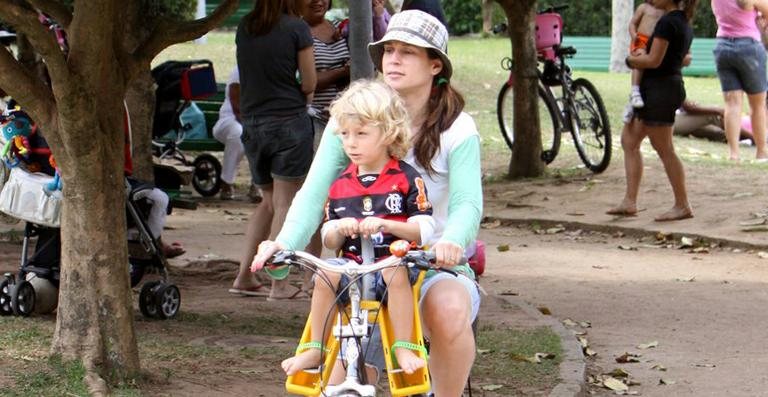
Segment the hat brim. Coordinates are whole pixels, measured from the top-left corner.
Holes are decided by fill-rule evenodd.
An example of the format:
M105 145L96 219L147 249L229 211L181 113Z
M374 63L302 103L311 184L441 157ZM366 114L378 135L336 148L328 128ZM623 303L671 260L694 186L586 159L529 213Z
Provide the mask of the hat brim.
M425 40L417 36L407 32L399 31L388 31L381 40L369 44L368 48L371 59L375 67L378 71L382 71L382 59L384 48L384 44L391 41L398 41L423 48L434 50L441 60L443 65L443 69L440 74L449 80L452 75L452 66L449 58L441 49L437 48Z

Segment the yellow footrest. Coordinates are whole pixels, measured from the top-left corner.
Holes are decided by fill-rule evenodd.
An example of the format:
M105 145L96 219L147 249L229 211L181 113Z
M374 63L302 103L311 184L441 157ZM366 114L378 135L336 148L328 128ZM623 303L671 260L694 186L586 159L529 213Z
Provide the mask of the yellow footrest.
M325 387L335 363L339 350L339 343L333 335L330 335L324 346L328 349L325 358L321 371L315 372L300 371L294 375L288 376L285 385L288 393L306 396L319 396L323 388ZM311 327L309 315L300 342L301 343L306 343L311 341Z

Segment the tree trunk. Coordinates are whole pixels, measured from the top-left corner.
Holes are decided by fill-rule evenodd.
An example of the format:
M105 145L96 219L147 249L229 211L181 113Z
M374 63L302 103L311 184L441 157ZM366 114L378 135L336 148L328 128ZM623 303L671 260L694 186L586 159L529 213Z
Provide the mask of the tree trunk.
M52 353L60 354L66 359L81 359L86 369L89 391L95 395L107 395L109 391L104 380L123 380L136 376L140 368L133 323L132 293L129 287L125 211L125 191L122 156L114 155L122 152L124 142L122 124L122 89L113 88L108 92L94 90L83 87L67 87L66 97L59 97L59 103L68 108L99 109L100 112L61 112L58 119L61 133L61 151L54 153L62 170L64 202L61 217L62 236L60 293L56 327L52 344Z
M152 153L152 131L155 101L155 83L151 75L149 65L145 66L128 85L126 96L126 102L129 110L132 133L131 144L132 144L133 176L141 180L154 181Z
M497 0L502 6L507 16L512 46L514 63L513 70L515 82L513 107L514 117L514 146L508 174L510 178L529 177L541 176L545 170L545 164L541 159L541 136L538 109L538 98L537 91L538 87L535 36L536 0Z
M628 72L629 70L625 64L625 59L629 53L630 36L628 29L629 23L633 14L633 6L634 2L631 0L612 0L612 32L610 70L612 72Z
M349 5L350 31L349 45L351 60L351 80L365 78L369 78L375 76L374 68L366 45L372 41L372 10L370 1L352 1Z
M493 22L492 23L493 7L493 0L483 0L481 5L482 9L482 30L484 34L490 34L492 30L492 26Z

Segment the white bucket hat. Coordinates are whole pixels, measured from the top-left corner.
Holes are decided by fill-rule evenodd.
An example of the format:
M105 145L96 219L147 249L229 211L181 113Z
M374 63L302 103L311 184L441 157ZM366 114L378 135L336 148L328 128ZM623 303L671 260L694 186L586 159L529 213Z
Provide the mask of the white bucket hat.
M367 46L372 60L377 70L382 71L381 65L384 43L392 41L398 41L424 48L433 49L443 62L443 71L439 74L449 79L452 74L452 66L447 54L448 33L446 28L438 19L427 13L417 10L407 10L394 15L389 22L386 33L382 39Z

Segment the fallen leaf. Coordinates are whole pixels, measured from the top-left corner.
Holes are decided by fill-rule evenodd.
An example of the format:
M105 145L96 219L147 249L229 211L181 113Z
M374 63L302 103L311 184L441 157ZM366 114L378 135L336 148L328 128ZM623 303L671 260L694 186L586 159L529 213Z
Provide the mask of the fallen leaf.
M493 391L501 389L503 386L504 385L493 384L489 384L491 385L487 385L481 386L481 389L487 391Z
M542 314L546 315L550 315L552 314L549 308L542 306L541 306L537 308Z
M582 347L583 348L587 348L589 345L589 343L587 339L583 337L578 337L577 339Z
M615 369L608 373L603 374L606 375L611 376L617 378L628 378L630 375L630 373L621 368L615 368Z
M715 368L716 366L715 364L705 363L697 363L699 364L694 364L695 367L711 368Z
M637 363L640 361L639 358L642 355L634 353L626 352L621 355L615 358L616 363Z
M690 253L699 253L708 254L710 251L708 247L697 247L687 251Z
M481 355L487 354L492 352L492 350L490 349L477 349L477 353Z
M768 252L761 251L757 253L757 256L762 259L768 259Z
M660 378L659 383L659 385L672 385L676 383L676 381L663 378Z
M586 215L584 213L570 212L568 213L566 213L566 215L573 216L582 216Z
M681 244L680 248L688 248L693 247L694 243L693 239L684 236L682 237L681 238Z
M518 296L519 294L518 292L510 290L500 291L499 295L506 296Z
M497 228L501 226L501 220L497 219L485 223L481 223L481 228L488 229L492 229Z
M644 343L637 346L638 349L646 349L658 347L658 341L651 341L653 342Z
M625 235L625 233L620 231L618 231L613 234L613 237L618 238L624 237Z
M625 245L620 245L617 247L621 250L637 251L638 249L639 248L631 246Z
M497 246L497 251L500 252L504 252L509 251L510 248L508 244L504 244Z
M592 268L597 269L603 269L606 267L599 265L593 265Z
M555 234L560 233L566 230L565 228L561 226L557 226L552 228L546 229L545 233L548 234Z
M667 368L661 364L656 364L650 368L653 370L663 371L667 371Z
M584 350L584 354L589 357L592 357L597 355L597 352L588 347Z
M535 353L534 355L529 357L525 357L525 361L527 361L533 363L541 363L543 358L544 359L553 359L555 358L555 354L549 353Z
M583 330L579 330L581 331L573 331L574 335L577 336L583 336L587 334L587 332Z
M637 391L631 390L633 391L627 390L625 391L615 391L613 392L617 395L639 395L639 392Z
M687 278L676 278L675 281L684 282L694 282L695 280L695 276L691 276Z
M616 391L626 391L630 388L626 384L619 380L610 376L608 376L603 379L603 386L609 389Z
M562 321L563 325L571 327L574 327L578 325L576 322L568 318L567 318Z
M591 322L589 321L580 321L579 324L582 328L591 328Z
M666 233L660 232L658 232L657 234L656 232L655 239L658 241L667 241L670 235Z

